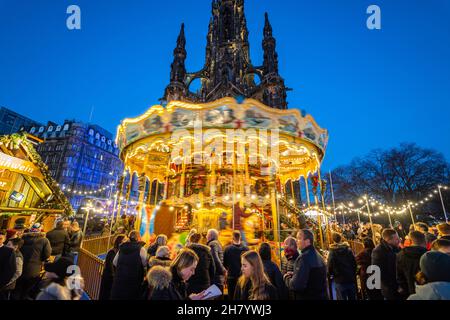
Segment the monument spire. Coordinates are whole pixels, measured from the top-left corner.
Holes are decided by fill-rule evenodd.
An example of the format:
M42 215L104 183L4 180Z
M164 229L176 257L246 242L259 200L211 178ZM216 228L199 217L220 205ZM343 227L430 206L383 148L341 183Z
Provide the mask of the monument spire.
M169 101L176 99L197 103L210 102L225 97L239 97L254 98L274 108L287 109L286 96L286 88L283 80L278 73L278 56L276 50L276 41L272 34L272 27L266 12L265 20L263 45L264 55L264 61L263 66L259 67L252 65L250 57L250 45L248 39L249 34L244 9L244 0L212 0L212 16L208 27L205 66L199 71L190 73L186 72L185 65L186 54L185 45L184 25L183 24L177 42L177 46L174 52L174 60L171 70L171 82L167 88L163 100ZM201 87L198 92L190 92L189 87L195 79L201 79ZM260 78L260 85L255 82L255 77Z

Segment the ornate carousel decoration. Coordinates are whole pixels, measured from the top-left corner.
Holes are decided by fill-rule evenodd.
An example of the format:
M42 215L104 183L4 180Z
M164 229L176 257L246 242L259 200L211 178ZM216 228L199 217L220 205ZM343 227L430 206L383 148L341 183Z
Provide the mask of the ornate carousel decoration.
M307 190L311 178L315 204L319 203L324 183L320 177L320 165L325 155L329 133L318 126L313 117L295 109L287 109L285 82L278 72L278 57L269 19L266 13L263 43L264 61L262 66L253 66L250 60L248 36L243 0L215 0L212 6L212 15L207 36L206 63L201 71L190 73L185 68L187 53L185 47L186 42L183 24L178 38L171 67L170 82L159 105L154 106L138 118L124 119L118 129L116 142L121 151L121 158L124 162L126 175L119 182L119 213L127 206L133 187L137 185L137 225L143 235L155 233L169 233L194 228L201 232L214 228L223 231L241 230L250 243L269 237L275 241L279 240L281 226L314 223L298 208L299 196L295 197L294 186L303 181ZM190 87L195 79L202 81L198 92L191 92ZM310 191L306 190L309 205Z

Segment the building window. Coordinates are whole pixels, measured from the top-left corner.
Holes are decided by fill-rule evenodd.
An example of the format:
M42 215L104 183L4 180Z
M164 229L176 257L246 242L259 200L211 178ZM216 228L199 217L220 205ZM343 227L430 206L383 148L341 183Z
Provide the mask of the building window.
M95 137L98 141L100 139L100 135L98 132L95 136Z
M37 128L33 127L30 129L30 132L31 134L35 133L36 129Z
M45 132L44 131L45 128L44 127L40 127L39 129L39 133Z
M90 128L89 133L90 136L94 136L94 131L95 130L91 129Z
M62 128L60 125L58 127L57 125L56 132L60 132Z
M63 128L64 131L68 131L69 129L69 124L65 124Z
M49 126L48 128L48 132L53 132L53 128L54 130L53 126Z

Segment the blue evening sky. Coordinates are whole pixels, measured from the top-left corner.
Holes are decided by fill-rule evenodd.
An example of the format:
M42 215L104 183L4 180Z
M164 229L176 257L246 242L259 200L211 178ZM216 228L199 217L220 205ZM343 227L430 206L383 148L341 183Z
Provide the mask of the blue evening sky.
M246 0L246 12L250 34L252 63L258 66L262 61L261 44L265 10L269 12L277 43L281 74L293 91L288 96L290 108L301 108L312 114L319 125L330 130L330 141L324 169L331 169L375 148L388 148L403 142L415 142L424 147L437 149L450 159L450 0ZM87 122L93 107L93 121L114 133L121 119L140 115L152 105L157 104L168 82L172 53L181 22L185 22L188 54L187 65L189 71L197 71L204 63L205 41L212 0L175 0L167 1L143 0L0 0L0 104L41 122L49 120L57 122L75 118ZM80 5L82 14L82 30L72 32L66 28L66 8L72 4ZM371 4L380 5L382 12L382 31L371 31L366 28L366 9Z

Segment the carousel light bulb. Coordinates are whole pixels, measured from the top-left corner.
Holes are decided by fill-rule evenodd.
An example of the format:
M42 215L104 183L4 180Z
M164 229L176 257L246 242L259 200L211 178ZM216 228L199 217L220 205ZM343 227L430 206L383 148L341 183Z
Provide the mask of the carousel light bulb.
M364 201L362 199L359 199L358 201L361 205Z
M161 208L160 204L159 206L158 204L155 208L156 210L160 210Z
M226 197L225 195L225 200L228 201L230 200L230 196L228 194Z
M187 205L183 207L185 208L183 209L188 210L188 206Z
M446 190L449 188L446 186L443 187L445 191Z
M294 200L292 198L290 201L290 204L294 204Z
M437 194L438 192L438 190L434 190L434 193Z
M255 200L256 199L256 195L252 194L254 195L251 195L251 199Z
M197 208L201 208L201 204L199 202L197 205Z
M241 198L241 194L239 192L236 197L238 198L236 199L240 199Z
M174 211L174 207L172 205L169 209L170 211Z
M268 194L264 197L267 199L271 198L270 197L270 195Z

